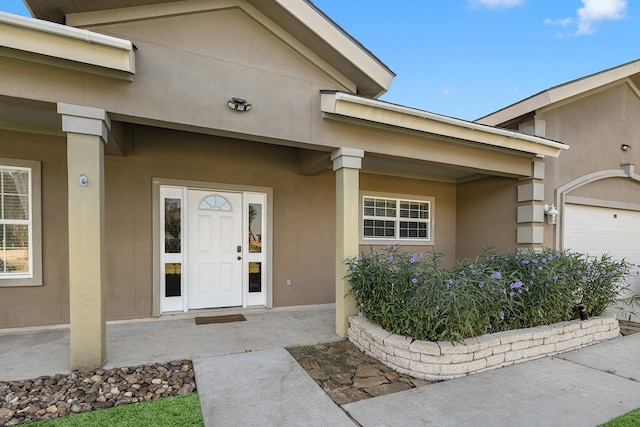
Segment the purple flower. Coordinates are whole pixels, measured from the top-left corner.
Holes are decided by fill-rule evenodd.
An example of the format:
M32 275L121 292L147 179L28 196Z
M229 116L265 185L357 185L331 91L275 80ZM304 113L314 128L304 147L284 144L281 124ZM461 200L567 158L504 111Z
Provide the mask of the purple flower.
M538 269L539 270L543 270L543 267L539 266Z
M522 292L522 289L518 289L518 293L521 294L522 294L523 290Z
M482 281L479 282L479 287L482 288L484 287L485 283Z
M529 260L525 259L523 261L522 259L522 264L529 264Z
M529 291L529 287L525 287L525 291L529 292L527 291Z
M416 283L418 282L417 278L412 278L411 282L415 284Z
M510 295L512 298L515 294L515 292L511 291L510 294Z
M506 288L503 288L502 291L503 294L506 294Z
M392 261L394 258L391 254L387 259L388 261Z
M537 259L533 259L531 262L534 264L538 264L538 260Z
M504 319L504 311L500 311L500 315L501 319Z
M547 259L546 258L542 258L541 261L542 263L546 263L547 261Z
M436 305L436 311L439 311L440 309L439 305Z
M491 277L496 279L500 279L501 277L501 273L499 272L495 272L491 274Z
M555 276L554 274L553 279L555 282L558 278L558 276L556 275Z
M454 294L453 290L452 292L451 290L449 293L450 296L453 296Z
M523 286L523 283L520 281L516 281L518 282L511 283L510 286L512 289L519 288Z

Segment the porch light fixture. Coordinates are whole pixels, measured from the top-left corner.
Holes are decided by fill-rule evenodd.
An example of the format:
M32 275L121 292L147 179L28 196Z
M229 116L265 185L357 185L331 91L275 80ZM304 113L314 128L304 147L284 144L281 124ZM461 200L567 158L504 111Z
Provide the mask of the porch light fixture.
M245 112L250 110L252 106L245 100L240 98L235 98L236 97L233 98L227 102L227 106L231 109L237 111Z
M553 225L557 223L557 217L559 213L559 212L553 204L550 205L546 204L544 206L545 215L546 213L548 223Z
M629 151L631 150L631 146L628 144L622 144L621 146L621 150L625 152Z

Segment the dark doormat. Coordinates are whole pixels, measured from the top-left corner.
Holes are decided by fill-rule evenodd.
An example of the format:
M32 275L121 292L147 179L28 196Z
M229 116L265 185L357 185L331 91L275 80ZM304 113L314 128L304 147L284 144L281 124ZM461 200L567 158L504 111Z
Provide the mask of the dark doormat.
M240 321L246 321L246 318L241 314L232 314L230 315L223 315L203 317L196 317L195 320L196 325L208 324L215 323L224 323Z

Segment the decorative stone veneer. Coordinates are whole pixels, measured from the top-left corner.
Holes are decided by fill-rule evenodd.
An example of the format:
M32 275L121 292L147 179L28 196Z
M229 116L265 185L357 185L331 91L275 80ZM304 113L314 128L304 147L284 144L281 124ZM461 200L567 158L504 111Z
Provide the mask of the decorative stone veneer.
M618 322L613 315L598 316L585 321L575 320L531 328L500 332L467 339L459 343L421 341L390 333L378 326L373 324L361 315L349 317L348 339L364 353L371 355L399 373L421 379L434 381L450 379L514 364L568 351L617 337L620 333Z

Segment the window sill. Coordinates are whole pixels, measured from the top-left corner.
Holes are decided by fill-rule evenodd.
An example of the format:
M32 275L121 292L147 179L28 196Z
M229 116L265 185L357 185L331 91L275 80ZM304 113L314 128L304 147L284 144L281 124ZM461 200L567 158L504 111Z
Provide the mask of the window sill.
M434 246L434 242L431 240L427 241L423 240L399 240L377 239L360 239L359 244L362 245L368 245L375 246L382 245L405 246Z

